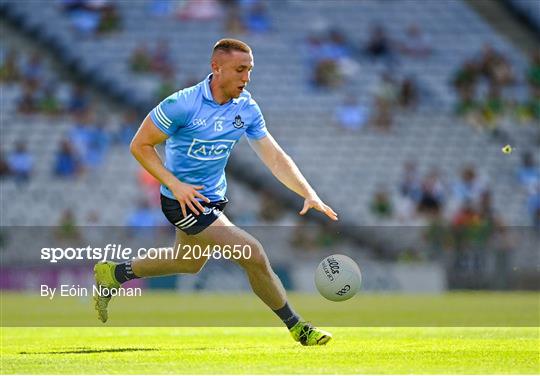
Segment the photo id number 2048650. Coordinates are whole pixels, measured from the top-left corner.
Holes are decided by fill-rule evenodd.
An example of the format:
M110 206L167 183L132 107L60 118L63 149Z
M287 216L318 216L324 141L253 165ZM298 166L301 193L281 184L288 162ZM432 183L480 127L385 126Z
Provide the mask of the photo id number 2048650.
M220 259L232 259L234 260L247 259L251 258L252 252L250 245L240 245L208 245L204 246L196 245L181 245L182 251L186 253L181 258L190 260L193 259L209 258Z

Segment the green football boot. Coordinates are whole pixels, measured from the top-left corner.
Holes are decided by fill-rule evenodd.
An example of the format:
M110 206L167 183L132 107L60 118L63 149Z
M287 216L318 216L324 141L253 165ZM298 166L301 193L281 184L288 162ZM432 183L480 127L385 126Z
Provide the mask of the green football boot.
M332 338L332 334L323 330L314 327L308 322L300 321L289 330L294 340L300 343L305 346L311 346L324 345L329 342Z
M115 279L114 272L116 265L114 262L107 261L97 263L94 267L94 274L96 285L110 289L111 288L120 288L120 283ZM95 308L98 314L98 319L104 323L107 321L108 317L107 307L111 299L111 295L104 295L96 294L94 296Z

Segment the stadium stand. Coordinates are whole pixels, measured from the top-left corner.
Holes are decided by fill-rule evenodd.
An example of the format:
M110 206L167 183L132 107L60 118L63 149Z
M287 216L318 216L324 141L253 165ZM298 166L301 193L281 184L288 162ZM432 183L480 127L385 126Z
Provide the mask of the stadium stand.
M403 12L403 5L391 1L380 7L373 2L344 2L330 5L324 2L291 2L268 8L273 24L272 32L264 35L243 35L254 46L257 66L251 89L266 114L269 126L311 180L334 205L343 208L342 217L354 223L371 223L367 214L368 199L377 184L383 180L391 185L397 182L399 169L404 159L414 157L423 169L432 164L436 153L442 158L438 164L449 179L453 179L460 167L469 162L479 165L493 186L496 208L507 217L509 223L524 224L523 197L514 194L511 173L516 167L516 161L501 154L489 139L460 126L461 121L447 114L456 99L447 85L458 64L477 53L488 42L511 58L512 65L517 72L525 71L527 62L518 52L461 2L407 2L407 12ZM381 135L369 132L351 135L340 135L328 126L330 114L340 99L336 91L310 92L303 61L307 57L290 46L291 42L301 47L311 28L307 25L338 26L357 44L364 44L373 20L381 20L390 35L401 35L410 23L420 24L436 48L433 57L418 60L402 57L396 71L400 74L415 75L430 99L414 114L400 114L393 135ZM150 16L147 3L128 4L120 1L117 5L121 20L121 30L97 37L80 38L70 27L70 21L59 7L45 7L43 15L31 11L35 5L32 1L8 3L11 10L29 27L38 28L64 48L66 55L81 62L83 69L96 72L96 77L134 96L139 103L154 103L159 81L154 75L140 75L130 72L127 62L134 47L142 43L154 44L159 40L167 40L174 60L177 83L205 75L209 46L224 33L222 22L182 21L172 16L158 18ZM347 82L347 90L357 93L361 99L368 100L380 74L385 68L384 63L359 60L360 72ZM518 129L512 128L512 140L524 148L532 147L530 129ZM335 139L335 145L341 145L340 153L329 151L327 145L328 139ZM342 167L345 160L354 161L354 168L346 170ZM525 87L518 84L516 95L524 95ZM279 62L285 55L289 63L284 68ZM345 205L353 193L355 203ZM298 17L311 22L293 22ZM316 173L321 170L328 171L323 175ZM254 159L249 159L250 164L256 165ZM276 76L282 84L276 85ZM244 157L247 153L237 153Z

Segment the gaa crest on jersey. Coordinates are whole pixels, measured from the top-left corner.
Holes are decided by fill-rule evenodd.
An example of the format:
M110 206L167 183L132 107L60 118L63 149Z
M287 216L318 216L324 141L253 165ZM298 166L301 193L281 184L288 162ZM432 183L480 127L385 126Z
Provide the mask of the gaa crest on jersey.
M242 119L240 115L237 115L233 123L234 127L238 129L242 128L244 125L244 121L243 123Z

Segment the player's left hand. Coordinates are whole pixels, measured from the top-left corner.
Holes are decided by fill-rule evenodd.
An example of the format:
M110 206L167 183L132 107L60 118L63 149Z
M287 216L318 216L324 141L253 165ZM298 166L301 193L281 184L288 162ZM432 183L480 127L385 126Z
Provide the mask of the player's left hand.
M330 207L323 202L318 198L305 198L303 209L298 213L301 215L305 215L309 209L313 208L323 213L336 222L338 219L337 213Z

